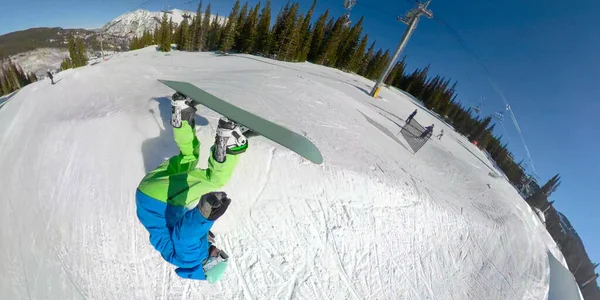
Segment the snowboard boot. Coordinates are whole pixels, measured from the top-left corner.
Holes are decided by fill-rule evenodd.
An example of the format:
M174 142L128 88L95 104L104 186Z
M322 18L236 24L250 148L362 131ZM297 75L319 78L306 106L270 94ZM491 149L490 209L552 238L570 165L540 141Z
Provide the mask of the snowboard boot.
M182 94L177 92L172 95L172 101L171 99L172 108L171 125L176 128L180 128L182 125L182 121L188 121L189 125L193 128L195 127L195 114L197 110L193 101Z
M224 117L221 117L218 124L214 147L213 150L213 156L216 161L221 163L225 161L226 154L236 155L245 152L248 147L247 138L243 134L242 128L234 122Z

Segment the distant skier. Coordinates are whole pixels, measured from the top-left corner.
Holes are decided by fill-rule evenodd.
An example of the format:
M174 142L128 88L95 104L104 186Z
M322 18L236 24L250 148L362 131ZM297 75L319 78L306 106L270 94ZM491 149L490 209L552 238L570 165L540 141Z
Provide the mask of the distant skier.
M415 109L414 112L412 112L409 116L406 121L407 124L411 122L411 120L415 117L417 113L417 109Z
M425 131L420 135L420 138L429 138L432 134L434 126L433 124L430 126L425 127Z
M145 176L139 185L136 194L137 216L150 234L150 242L155 249L160 252L164 259L177 267L175 271L180 277L201 280L207 280L212 283L221 278L227 266L228 256L214 245L214 236L209 231L216 220L224 214L231 202L226 193L217 190L228 182L239 159L238 155L246 151L248 143L237 124L225 118L219 120L214 144L211 148L207 169L197 169L200 149L200 144L195 133L195 115L196 109L192 101L176 92L172 97L172 110L171 123L174 133L174 139L181 153L172 157Z
M53 79L53 75L50 69L48 69L47 72L48 79L49 77L53 86L55 83Z
M444 133L444 132L443 128L440 133L440 135L439 133L436 137L439 139L437 140L441 140L441 139Z

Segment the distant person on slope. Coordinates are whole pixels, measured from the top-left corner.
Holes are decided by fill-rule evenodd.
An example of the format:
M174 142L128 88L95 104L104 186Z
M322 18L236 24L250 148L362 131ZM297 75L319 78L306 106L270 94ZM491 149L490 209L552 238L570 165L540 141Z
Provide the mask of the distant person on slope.
M412 112L409 116L406 121L406 123L410 123L412 119L416 116L417 112L417 109L415 109L414 112Z
M175 93L172 97L172 111L171 124L174 128L174 139L181 153L172 157L145 176L138 187L136 194L137 216L149 233L152 246L159 251L164 259L177 267L175 271L180 277L201 280L207 280L212 283L220 279L226 269L228 256L214 245L213 235L209 231L216 220L224 214L231 202L226 193L216 191L228 182L239 159L239 155L247 149L248 143L237 124L225 118L219 120L215 141L208 160L208 168L204 170L196 168L199 159L200 145L195 133L195 108L193 102L181 94Z
M47 75L50 79L53 86L55 83L53 79L53 77L52 73L50 69L47 70Z
M437 140L441 140L442 135L443 137L444 132L443 128L440 133L440 135L439 133L436 137L439 139Z
M421 134L420 138L429 138L432 134L434 126L433 123L431 126L427 126L425 129L425 131Z

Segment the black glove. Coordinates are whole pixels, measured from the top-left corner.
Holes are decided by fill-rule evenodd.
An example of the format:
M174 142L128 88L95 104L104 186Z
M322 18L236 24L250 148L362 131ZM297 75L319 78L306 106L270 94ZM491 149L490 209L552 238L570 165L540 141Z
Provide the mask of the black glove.
M228 195L224 192L212 192L206 194L201 197L198 207L200 211L206 219L212 221L216 220L224 214L232 200L226 196Z

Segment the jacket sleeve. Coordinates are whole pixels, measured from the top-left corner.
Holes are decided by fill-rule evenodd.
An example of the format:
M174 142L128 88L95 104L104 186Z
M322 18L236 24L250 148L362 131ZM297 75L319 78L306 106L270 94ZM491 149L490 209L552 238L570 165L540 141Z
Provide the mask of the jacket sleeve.
M183 214L185 215L175 224L171 234L171 238L173 242L174 252L174 258L178 267L187 268L192 268L202 264L202 262L208 255L205 244L208 243L207 235L214 222L206 219L199 211L199 210L195 208Z

